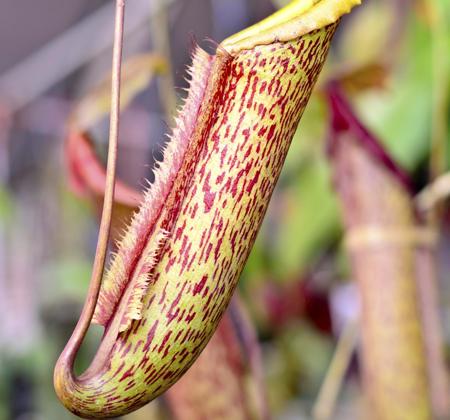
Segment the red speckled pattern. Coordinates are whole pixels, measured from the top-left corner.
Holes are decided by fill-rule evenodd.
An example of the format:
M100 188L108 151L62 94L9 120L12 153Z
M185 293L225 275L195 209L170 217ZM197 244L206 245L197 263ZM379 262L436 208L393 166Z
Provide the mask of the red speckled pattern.
M91 369L78 380L55 376L56 389L64 383L65 391L61 392L63 402L75 413L87 417L117 416L138 408L162 393L190 367L210 339L227 307L255 239L286 156L290 143L317 77L323 65L336 23L289 42L258 46L231 56L219 48L213 63L195 126L178 172L168 177L170 190L147 235L139 240L145 241L142 252L126 271L135 279L144 274L148 275L148 291L143 298L140 320L132 321L129 329L115 337L126 311L128 287L108 322L105 340ZM146 258L157 250L150 266Z
M235 296L220 323L216 332L198 359L188 371L165 395L170 404L170 408L174 419L181 420L226 420L230 419L237 420L264 419L268 418L268 412L262 376L261 363L257 338L242 304Z

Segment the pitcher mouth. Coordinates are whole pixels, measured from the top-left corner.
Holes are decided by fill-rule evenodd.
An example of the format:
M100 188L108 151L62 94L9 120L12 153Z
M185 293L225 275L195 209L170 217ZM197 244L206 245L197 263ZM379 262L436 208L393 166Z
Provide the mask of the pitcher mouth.
M343 15L349 12L355 6L361 4L361 0L294 0L286 6L260 22L228 38L221 44L229 53L234 54L244 50L251 49L258 45L266 45L275 42L286 42L300 37L305 34L324 27L335 22Z

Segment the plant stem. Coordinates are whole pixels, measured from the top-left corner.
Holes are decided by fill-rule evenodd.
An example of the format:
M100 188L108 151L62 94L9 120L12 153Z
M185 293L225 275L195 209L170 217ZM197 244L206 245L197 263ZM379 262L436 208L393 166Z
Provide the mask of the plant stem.
M106 179L105 194L102 214L98 241L92 276L93 283L101 284L108 245L112 215L112 211L114 199L115 181L118 143L120 112L120 91L121 67L123 44L124 18L125 0L116 0L116 7L113 56L112 68L111 107L109 141Z
M443 2L434 0L427 2L430 15L430 27L432 39L432 71L433 79L432 96L433 101L432 106L433 110L432 115L431 140L430 163L430 170L431 178L434 179L444 173L447 167L447 144L446 140L448 125L447 113L449 102L448 90L450 86L450 80L448 75L449 61L447 58L447 26L445 22L446 10Z
M123 44L124 12L125 4L125 0L116 0L116 7L113 56L112 82L111 95L112 93L109 142L105 194L97 246L88 294L82 313L73 334L60 358L62 364L68 363L72 370L76 354L89 328L95 309L101 285L109 240L114 195L118 137L119 125L120 103L120 91L121 63Z
M439 291L437 279L436 256L436 249L437 243L433 246L423 246L418 248L416 257L417 273L417 281L419 300L427 361L428 376L431 400L433 411L433 418L437 420L449 419L450 414L450 402L448 394L449 390L448 375L447 367L445 361L445 354L441 315L439 309Z
M326 420L331 419L340 389L346 372L355 349L358 335L358 323L351 319L345 326L339 338L336 349L315 403L313 410L313 418L316 420Z
M448 175L444 175L448 165L448 147L447 143L449 98L450 79L448 75L450 64L447 53L450 38L446 19L450 10L444 1L438 0L428 1L424 4L428 7L432 45L431 53L432 79L432 108L430 162L429 168L432 185L427 190L431 194L420 194L419 203L423 205L420 199L429 198L429 206L424 213L429 228L438 231L444 209L442 198L446 196L445 192L448 187ZM436 264L436 247L419 249L417 254L418 282L419 294L427 360L430 391L434 418L439 419L449 418L450 414L449 381L445 361L444 344L439 306L439 288Z
M436 178L433 182L428 184L416 197L416 201L419 211L425 214L433 211L436 206L440 204L450 196L450 172L446 172L448 173L443 174Z

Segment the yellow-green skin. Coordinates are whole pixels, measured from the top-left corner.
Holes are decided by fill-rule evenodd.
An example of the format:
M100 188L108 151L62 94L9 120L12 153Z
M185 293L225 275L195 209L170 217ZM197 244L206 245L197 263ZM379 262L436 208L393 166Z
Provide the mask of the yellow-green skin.
M85 373L76 379L71 371L77 347L69 342L55 368L55 389L63 404L75 414L89 419L119 416L139 408L167 390L194 362L210 339L227 307L257 234L297 125L325 59L339 16L359 1L325 0L301 9L300 16L284 25L263 23L260 39L252 34L252 44L248 39L223 42L214 58L199 50L195 52L190 93L166 151L164 163L156 175L156 180L124 237L106 278L99 297L94 321L105 326L105 335L93 363ZM327 15L310 23L318 8L328 4ZM266 35L272 30L272 39Z
M402 183L395 167L388 163L381 149L366 131L357 121L348 105L339 97L339 107L333 106L332 111L335 127L332 160L335 184L340 197L345 225L347 232L351 266L354 278L358 283L361 299L361 327L363 349L362 356L365 394L368 403L365 417L369 420L427 420L432 419L424 342L419 306L417 282L417 250L424 246L415 237L420 240L419 225L410 194ZM337 102L337 94L333 92L333 100Z
M263 381L259 348L256 335L252 328L243 305L235 295L212 338L197 360L181 379L164 394L165 399L168 403L173 418L179 420L230 420L252 420L268 418L267 398Z

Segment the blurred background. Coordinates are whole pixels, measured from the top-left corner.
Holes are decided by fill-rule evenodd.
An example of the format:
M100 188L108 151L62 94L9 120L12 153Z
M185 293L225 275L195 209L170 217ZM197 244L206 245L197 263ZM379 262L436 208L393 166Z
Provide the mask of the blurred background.
M416 193L429 182L432 135L437 106L443 119L448 122L449 67L448 62L448 38L434 18L433 0L371 0L343 19L323 73L298 130L263 227L240 283L241 293L259 335L269 407L276 419L308 418L335 349L337 337L358 312L358 299L342 243L342 225L325 152L328 124L327 104L320 89L325 81L344 73L356 77L349 69L364 69L365 84L354 83L350 98L362 121L380 138L394 158L411 173ZM2 0L0 18L0 419L74 419L58 402L52 387L53 365L77 321L88 285L98 229L98 220L91 201L77 197L69 180L65 147L69 120L78 102L102 82L110 70L114 7L112 0ZM122 115L118 177L139 191L152 176L151 167L161 156L161 148L170 125L170 113L186 88L185 71L195 41L211 52L216 42L270 14L284 2L272 0L133 0L127 2L124 62L137 54L158 53L166 59L169 73L142 86ZM361 403L360 370L355 356L349 362L334 418L355 419ZM442 221L442 239L439 246L442 313L447 347L450 339L450 289L447 281L450 257L450 217L446 212ZM108 122L105 113L88 130L101 159L106 158ZM132 418L169 418L162 401ZM87 365L96 347L95 330L80 356L79 365ZM439 156L447 160L449 134L446 124ZM440 92L445 99L437 104L432 93Z

